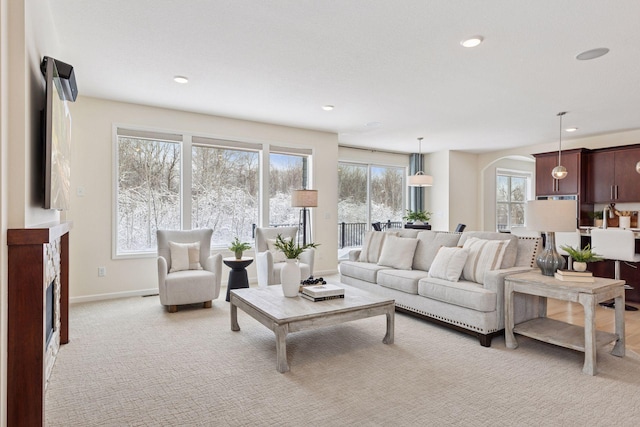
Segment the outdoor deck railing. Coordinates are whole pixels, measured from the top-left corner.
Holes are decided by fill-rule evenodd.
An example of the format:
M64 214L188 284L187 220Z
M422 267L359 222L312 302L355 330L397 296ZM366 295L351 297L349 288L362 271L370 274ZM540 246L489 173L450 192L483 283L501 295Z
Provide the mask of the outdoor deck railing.
M372 225L368 223L348 223L342 222L338 224L338 240L339 248L361 246L362 244L365 232L372 229ZM398 221L394 222L389 220L381 223L382 230L396 228L402 228L402 222Z

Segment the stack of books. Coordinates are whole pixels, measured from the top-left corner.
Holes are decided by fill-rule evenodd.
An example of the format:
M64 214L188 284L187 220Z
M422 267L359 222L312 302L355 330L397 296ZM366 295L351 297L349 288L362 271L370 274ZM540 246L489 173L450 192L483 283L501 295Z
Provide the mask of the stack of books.
M331 284L320 284L318 285L306 286L302 286L299 295L304 298L314 301L321 301L340 298L344 298L344 294L345 292L344 288Z
M582 282L586 282L590 283L594 282L594 278L592 272L588 271L584 271L564 270L558 269L555 274L555 278L559 280L565 281Z

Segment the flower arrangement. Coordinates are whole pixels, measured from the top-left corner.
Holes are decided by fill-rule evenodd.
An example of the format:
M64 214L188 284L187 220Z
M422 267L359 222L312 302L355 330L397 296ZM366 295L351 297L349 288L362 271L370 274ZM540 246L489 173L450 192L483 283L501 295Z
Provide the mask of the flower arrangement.
M315 248L319 245L314 243L309 243L305 245L301 246L297 245L292 239L283 239L281 234L278 234L275 243L275 247L284 253L287 259L297 259L304 250L311 247Z
M429 221L432 214L431 212L423 211L414 211L407 209L407 214L402 218L405 220L409 222L421 221L425 223Z
M593 252L589 243L584 248L580 249L579 247L574 248L568 245L563 245L559 247L567 252L572 259L577 262L596 262L604 260L603 257Z

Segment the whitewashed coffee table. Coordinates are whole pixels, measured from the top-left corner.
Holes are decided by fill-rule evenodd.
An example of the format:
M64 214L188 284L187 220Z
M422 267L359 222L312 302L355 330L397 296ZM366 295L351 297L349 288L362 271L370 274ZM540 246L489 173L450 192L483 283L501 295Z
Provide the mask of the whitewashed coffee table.
M595 277L593 283L562 281L543 275L538 271L528 272L505 277L505 341L508 348L515 349L518 345L514 333L557 345L584 352L585 356L583 372L590 375L596 375L596 348L615 341L611 354L621 357L625 356L624 289L624 281ZM546 318L546 297L580 303L584 309L584 328L553 319ZM540 296L539 317L514 325L513 292ZM595 323L595 313L598 303L615 298L615 333L596 330Z
M299 297L289 298L284 296L280 285L274 285L263 288L235 289L230 291L230 309L231 331L240 331L237 319L237 307L242 310L274 332L276 337L277 370L282 373L289 371L286 349L286 337L288 333L332 325L379 315L386 315L386 333L383 339L383 343L392 344L394 340L394 324L395 300L375 295L359 289L340 284L345 290L345 298L315 302Z

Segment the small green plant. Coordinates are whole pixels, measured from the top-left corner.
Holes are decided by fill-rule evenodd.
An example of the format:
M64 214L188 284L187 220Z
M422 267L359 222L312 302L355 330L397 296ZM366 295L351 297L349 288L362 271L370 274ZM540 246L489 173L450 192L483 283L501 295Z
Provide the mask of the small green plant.
M234 253L237 259L238 259L242 258L242 252L251 249L251 245L249 243L245 242L240 242L239 238L235 237L228 249Z
M566 245L560 246L563 250L567 252L572 259L577 262L596 262L605 260L603 257L593 252L589 244L587 244L582 250L578 247L574 248L570 246Z
M276 237L275 247L284 253L286 258L291 259L297 259L304 250L311 247L315 248L319 245L314 243L309 243L305 245L301 246L297 245L292 239L283 239L281 234L278 234L277 239Z
M421 221L425 223L429 221L432 214L431 212L423 211L412 211L408 209L407 210L407 214L402 218L405 220L409 222Z
M593 212L589 212L588 215L591 219L603 219L603 212L601 211L595 211Z

